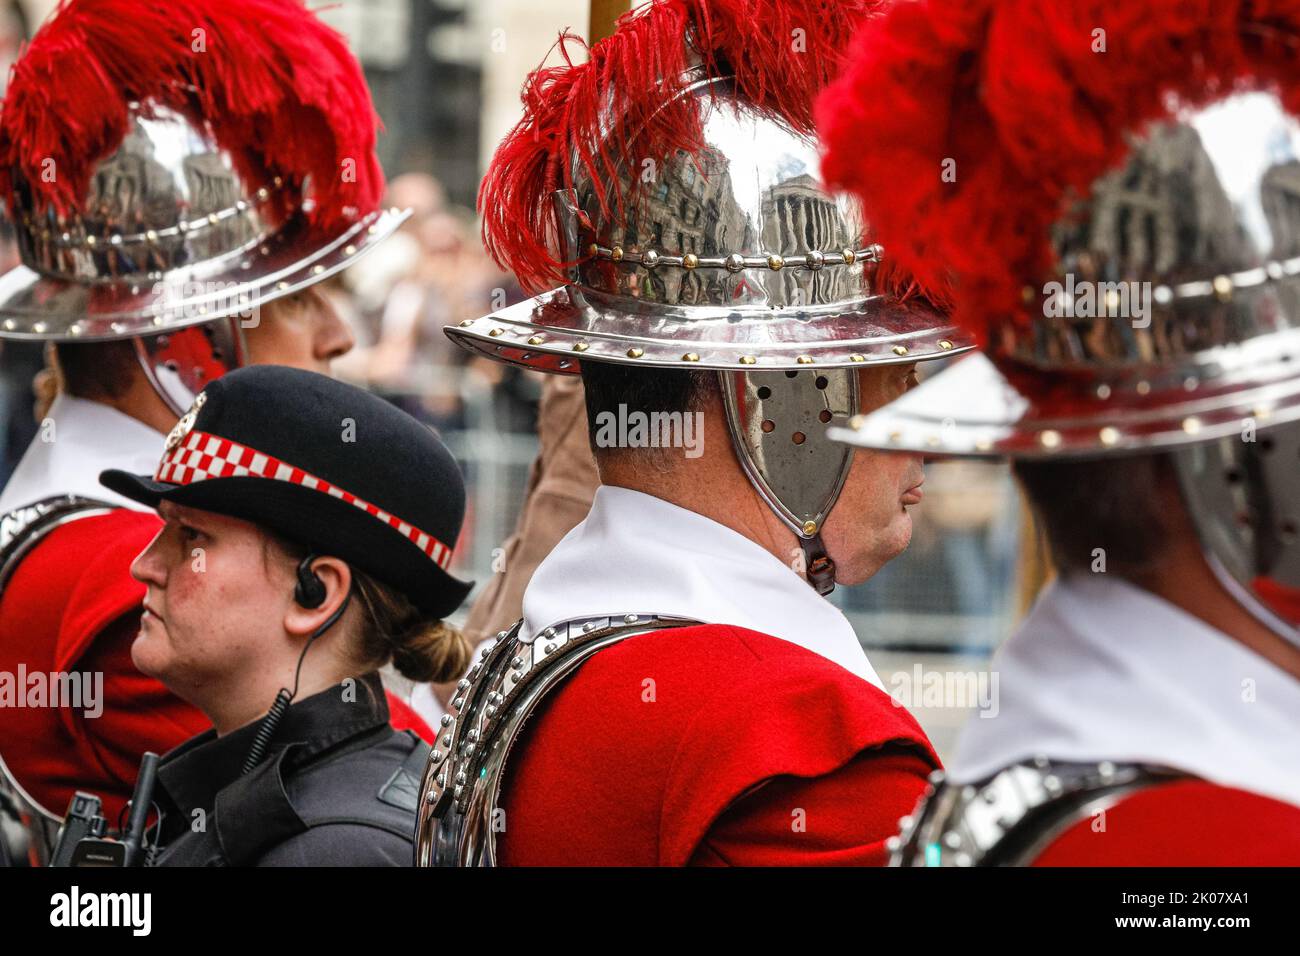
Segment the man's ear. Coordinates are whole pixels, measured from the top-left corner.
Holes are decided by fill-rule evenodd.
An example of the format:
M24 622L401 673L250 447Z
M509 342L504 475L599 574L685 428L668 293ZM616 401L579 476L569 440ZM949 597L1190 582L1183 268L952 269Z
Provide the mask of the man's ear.
M316 607L309 608L302 605L295 599L286 608L284 626L287 632L296 636L308 637L324 624L344 602L352 586L351 568L341 559L330 556L321 556L313 559L309 566L311 571L320 582L325 592L324 600Z

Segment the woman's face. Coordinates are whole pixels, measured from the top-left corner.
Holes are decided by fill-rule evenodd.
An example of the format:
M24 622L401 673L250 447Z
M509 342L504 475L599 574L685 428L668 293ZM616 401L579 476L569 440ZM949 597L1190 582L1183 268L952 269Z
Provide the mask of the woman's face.
M147 586L141 630L132 647L133 662L142 672L157 679L181 697L199 705L214 692L237 685L243 678L276 665L294 646L283 625L293 603L295 576L292 560L275 547L268 536L251 522L162 501L158 509L165 526L131 565L131 575Z

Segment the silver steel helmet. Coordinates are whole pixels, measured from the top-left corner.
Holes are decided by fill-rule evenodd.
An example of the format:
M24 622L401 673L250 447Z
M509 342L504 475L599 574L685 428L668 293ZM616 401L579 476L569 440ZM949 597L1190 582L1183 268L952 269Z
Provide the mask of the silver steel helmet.
M242 357L241 321L251 321L262 303L296 292L347 267L397 227L406 214L378 210L341 229L321 230L305 214L311 200L283 195L288 186L278 177L267 183L243 182L228 153L185 117L160 105L144 109L136 104L129 118L128 133L119 147L97 165L81 209L63 217L53 207L38 213L29 188L15 169L13 206L22 264L0 277L0 337L49 341L93 341L141 337L137 347L152 380L179 415L213 372L236 365ZM281 225L274 225L269 209L298 209ZM202 336L177 332L207 324Z
M1300 124L1270 92L1239 93L1207 107L1187 109L1135 139L1126 163L1096 182L1090 193L1052 233L1059 273L1041 288L1025 288L1031 323L1007 320L993 331L987 354L967 357L880 411L856 418L831 436L852 445L967 457L1082 458L1171 449L1186 502L1211 567L1238 598L1273 628L1294 641L1300 621L1280 617L1277 607L1300 596L1300 182Z
M798 534L808 557L809 578L823 593L833 587L833 571L820 544L820 530L848 473L853 452L826 439L827 428L858 412L857 368L949 357L971 348L970 341L930 307L872 293L872 276L885 251L863 237L869 233L855 202L822 187L816 143L737 97L728 78L691 83L683 94L698 108L704 149L633 169L620 165L618 190L625 196L637 195L621 217L610 217L581 168L574 165L574 188L555 195L569 284L447 331L452 340L493 359L554 373L579 373L582 363L594 361L626 366L630 375L643 368L718 369L732 441L749 478L773 510Z

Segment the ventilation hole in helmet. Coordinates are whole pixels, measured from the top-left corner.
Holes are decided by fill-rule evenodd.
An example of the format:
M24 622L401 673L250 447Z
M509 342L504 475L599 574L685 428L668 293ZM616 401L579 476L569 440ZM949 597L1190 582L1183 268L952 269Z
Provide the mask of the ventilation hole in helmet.
M823 423L829 423L832 418L832 414L828 409L823 409L819 414L819 420Z
M786 370L785 374L787 378L795 378L798 374L798 370Z
M765 400L771 397L771 389L767 386L761 386L757 391L757 395L760 400Z
M775 422L771 420L764 420L761 424L761 428L764 433L769 433L773 431L775 427Z
M806 439L806 435L802 432L795 432L792 436L793 443L797 445L802 445Z
M824 376L818 376L815 381L815 387L820 390L824 390L828 384L828 379Z

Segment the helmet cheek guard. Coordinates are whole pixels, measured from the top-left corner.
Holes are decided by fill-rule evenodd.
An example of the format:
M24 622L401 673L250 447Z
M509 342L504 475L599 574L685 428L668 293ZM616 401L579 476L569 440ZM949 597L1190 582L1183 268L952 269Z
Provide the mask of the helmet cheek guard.
M743 372L718 372L732 445L747 476L765 502L799 538L808 580L821 595L834 588L835 567L820 537L824 522L839 496L853 462L853 448L829 439L828 430L833 424L842 425L859 412L858 370L849 368Z
M1300 629L1300 492L1296 463L1300 458L1300 422L1293 422L1244 437L1229 437L1181 449L1174 454L1175 465L1188 513L1198 534L1206 561L1229 593L1266 625L1294 641Z
M211 381L245 364L246 350L237 316L205 324L187 327L159 335L134 338L136 356L151 385L173 413L180 417L192 405L198 393Z

